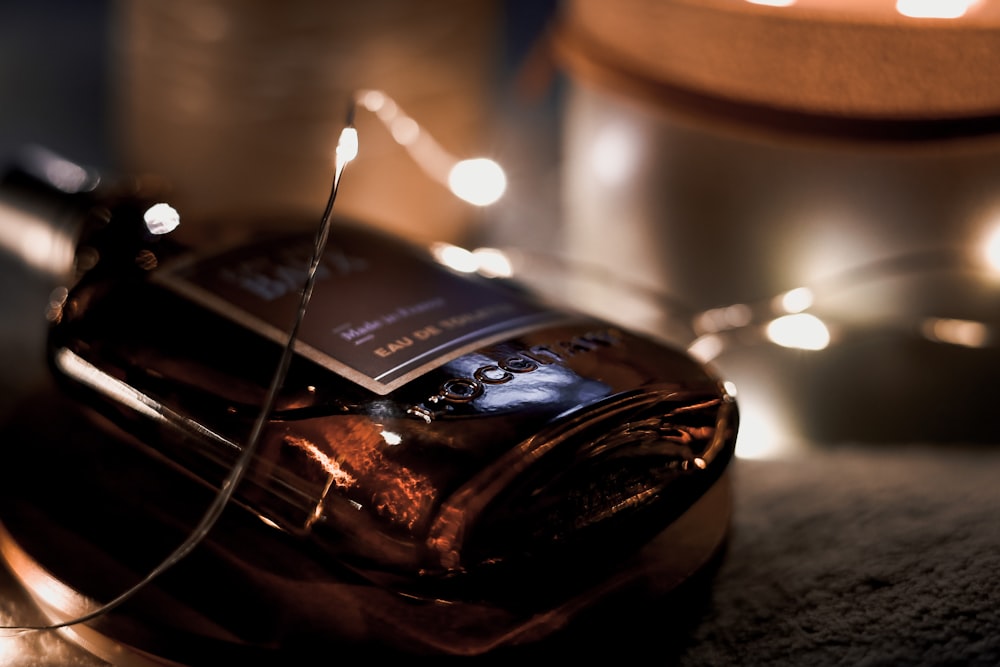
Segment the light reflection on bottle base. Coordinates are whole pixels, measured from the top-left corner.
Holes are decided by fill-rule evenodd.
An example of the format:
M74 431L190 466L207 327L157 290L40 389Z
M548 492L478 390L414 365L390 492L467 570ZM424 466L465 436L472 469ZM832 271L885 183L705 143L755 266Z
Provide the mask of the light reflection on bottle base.
M0 557L47 623L56 624L85 613L98 603L88 599L54 576L20 546L10 533L0 523ZM86 623L58 629L57 633L72 644L95 657L117 666L130 667L163 667L181 664L156 658L111 638ZM68 649L52 649L61 653ZM23 653L25 647L18 647L19 652Z

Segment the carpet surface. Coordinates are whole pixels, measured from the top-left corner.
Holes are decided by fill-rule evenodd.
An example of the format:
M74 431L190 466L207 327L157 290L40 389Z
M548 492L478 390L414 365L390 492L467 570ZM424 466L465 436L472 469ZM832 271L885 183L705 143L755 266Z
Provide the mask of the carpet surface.
M731 540L704 607L677 659L681 665L1000 665L1000 449L946 446L881 446L874 448L844 447L812 451L785 461L736 461L733 471L735 505Z

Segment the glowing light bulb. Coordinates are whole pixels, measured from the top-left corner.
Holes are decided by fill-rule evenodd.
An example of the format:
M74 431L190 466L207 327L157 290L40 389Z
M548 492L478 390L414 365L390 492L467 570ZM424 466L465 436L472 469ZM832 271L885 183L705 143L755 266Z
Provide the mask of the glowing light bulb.
M1000 274L1000 224L996 229L987 237L983 247L984 257L990 269Z
M478 206L485 206L495 203L504 193L507 185L505 173L499 165L492 160L484 158L461 160L453 166L448 177L448 184L452 192L461 199Z
M165 203L158 203L148 208L144 215L144 222L149 232L155 235L160 235L168 233L172 231L178 227L180 223L179 214L176 209Z
M930 318L925 320L921 328L925 336L934 342L945 343L964 347L979 348L987 346L991 338L991 330L985 323L976 321L947 318Z
M751 4L779 7L788 7L794 5L797 0L745 0Z
M896 9L899 14L912 18L953 19L962 17L977 0L897 0Z
M477 271L479 267L479 262L472 252L459 246L443 242L439 242L431 245L431 252L437 262L454 270L466 273L472 273Z
M590 162L596 175L601 181L610 185L618 185L626 182L633 174L638 166L642 146L641 141L632 129L624 125L614 124L602 129L593 141L590 158Z
M804 313L798 313L780 317L770 322L767 327L766 332L768 339L775 343L784 347L808 350L821 350L827 347L830 341L829 331L823 321L813 315Z
M809 288L803 287L790 290L779 297L778 308L782 311L788 313L799 313L811 307L814 301L814 294Z
M341 133L336 150L336 165L337 171L342 170L345 165L357 157L359 146L358 135L357 130L353 127L345 127Z
M377 90L362 90L357 93L356 98L357 103L370 112L377 113L386 105L387 101L385 94Z
M733 381L727 380L722 383L726 392L730 397L735 398L738 396L738 391L737 386Z
M420 136L421 130L417 122L408 116L401 116L393 119L390 125L389 129L394 141L405 147L416 143Z
M719 335L713 333L709 333L699 337L688 346L687 351L694 357L703 363L707 363L716 359L724 350L725 346Z
M742 411L740 426L734 454L740 459L759 460L778 459L787 456L795 450L796 434L790 432L788 419L780 410L764 401L753 402L743 397L743 405L751 407Z
M81 167L61 158L54 157L45 163L45 173L48 180L59 189L69 194L90 190L97 184L94 176Z
M503 277L508 278L513 276L514 270L509 257L503 251L493 248L478 248L472 252L478 266L476 271L488 277Z

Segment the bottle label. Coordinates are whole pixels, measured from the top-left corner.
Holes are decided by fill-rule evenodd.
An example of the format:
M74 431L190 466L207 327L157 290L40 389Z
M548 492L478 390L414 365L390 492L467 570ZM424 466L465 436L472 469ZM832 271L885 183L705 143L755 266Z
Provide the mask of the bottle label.
M349 228L335 227L317 271L313 295L296 337L296 352L377 393L384 394L468 351L549 324L565 317L533 301L507 285L455 273L406 246L358 235ZM287 341L305 284L313 239L297 237L291 241L260 243L168 264L153 275L157 282L283 345Z

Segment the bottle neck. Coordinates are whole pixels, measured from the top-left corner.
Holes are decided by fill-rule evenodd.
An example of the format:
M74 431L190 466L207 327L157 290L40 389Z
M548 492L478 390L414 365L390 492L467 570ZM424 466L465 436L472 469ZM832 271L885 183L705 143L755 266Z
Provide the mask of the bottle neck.
M77 246L83 229L84 213L91 204L93 191L74 191L57 183L58 165L54 158L29 154L7 169L0 180L0 249L36 272L48 278L62 281L73 275ZM46 170L53 172L46 176Z
M0 251L6 251L34 269L65 286L75 284L83 274L93 271L123 273L134 269L149 270L165 255L175 253L178 245L164 235L152 234L144 220L144 213L154 201L136 183L127 181L112 182L101 178L95 173L42 149L32 149L23 152L15 164L11 165L0 179Z

